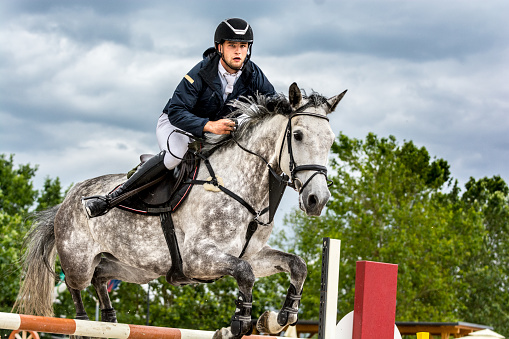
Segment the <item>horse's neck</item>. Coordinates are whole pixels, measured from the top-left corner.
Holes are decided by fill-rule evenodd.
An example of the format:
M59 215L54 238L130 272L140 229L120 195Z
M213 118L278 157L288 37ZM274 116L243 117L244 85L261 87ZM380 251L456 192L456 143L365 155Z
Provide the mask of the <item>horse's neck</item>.
M260 157L257 156L243 150L236 145L230 146L213 154L210 160L218 176L228 175L236 180L229 180L234 185L230 189L240 193L245 197L249 197L261 204L268 204L268 169L266 164L261 158L262 157L273 166L277 163L277 157L279 150L286 121L283 116L274 116L254 126L249 134L240 140L238 140L239 144L248 150L259 155Z
M239 144L248 150L259 155L259 157L244 151L239 151L242 157L247 161L253 160L258 170L262 170L264 173L267 172L267 167L265 162L261 158L265 159L272 167L277 166L278 169L277 159L282 138L283 131L286 121L282 115L276 115L264 121L253 127L249 136L239 141ZM246 166L243 169L246 175L254 171Z

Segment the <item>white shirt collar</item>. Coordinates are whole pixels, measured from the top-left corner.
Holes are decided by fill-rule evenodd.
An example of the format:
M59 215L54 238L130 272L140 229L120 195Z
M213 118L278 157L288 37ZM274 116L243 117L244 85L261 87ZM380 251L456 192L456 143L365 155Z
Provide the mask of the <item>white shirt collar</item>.
M227 71L222 64L220 59L218 66L218 74L219 74L222 86L223 99L224 101L233 90L233 85L228 86L227 76L230 80L233 78L235 83L243 72L240 70L235 73L232 74Z
M219 72L223 77L227 75L232 76L234 76L238 78L241 75L242 71L243 70L240 70L235 73L230 73L225 69L220 60L218 66L218 70Z

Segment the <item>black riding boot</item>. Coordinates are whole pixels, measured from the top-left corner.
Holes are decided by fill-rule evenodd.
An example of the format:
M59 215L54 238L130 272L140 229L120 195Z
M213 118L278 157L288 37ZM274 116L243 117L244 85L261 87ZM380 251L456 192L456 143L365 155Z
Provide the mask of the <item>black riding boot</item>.
M165 174L168 170L164 164L164 152L161 152L148 160L138 168L136 172L123 184L114 191L105 196L98 196L86 198L83 199L84 208L89 218L97 217L106 213L122 200L116 202L112 205L112 200L127 192L140 187L152 181Z

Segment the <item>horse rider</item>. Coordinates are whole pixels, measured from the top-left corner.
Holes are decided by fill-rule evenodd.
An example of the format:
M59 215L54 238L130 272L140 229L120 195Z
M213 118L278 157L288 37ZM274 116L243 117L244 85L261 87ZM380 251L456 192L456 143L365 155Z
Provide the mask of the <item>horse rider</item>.
M214 46L204 52L203 59L184 76L166 105L157 123L156 134L159 146L162 152L147 161L122 185L108 195L88 198L83 201L86 213L90 219L104 214L113 207L110 202L121 195L150 182L176 167L180 162L192 140L188 135L174 132L180 130L201 138L205 132L217 134L229 134L235 129L235 121L223 118L231 113L233 108L227 103L242 96L253 96L257 94L269 96L277 96L274 88L262 71L250 58L253 44L253 30L245 20L238 18L231 18L223 21L217 26L214 37Z

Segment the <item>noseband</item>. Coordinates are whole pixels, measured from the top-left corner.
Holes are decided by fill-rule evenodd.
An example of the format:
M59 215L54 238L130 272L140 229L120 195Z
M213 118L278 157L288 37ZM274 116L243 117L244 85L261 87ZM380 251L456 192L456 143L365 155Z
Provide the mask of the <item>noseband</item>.
M308 112L295 112L288 117L288 121L285 132L286 137L286 141L288 152L290 158L289 165L291 181L287 185L300 193L309 183L316 175L320 174L324 175L327 181L327 169L325 166L314 164L297 165L294 158L292 144L292 118L299 116L310 116L330 121L326 115ZM303 184L296 176L298 172L307 170L315 171L315 173L309 177L307 181ZM283 148L285 143L283 138L280 150L278 163L280 167ZM301 187L297 187L296 181L301 183Z

